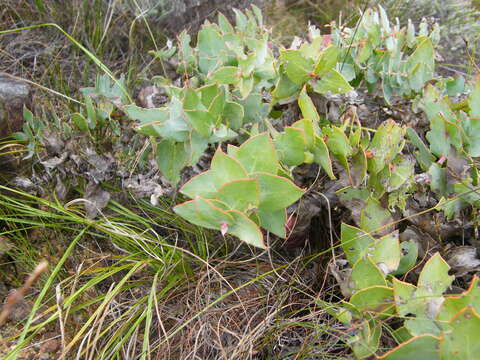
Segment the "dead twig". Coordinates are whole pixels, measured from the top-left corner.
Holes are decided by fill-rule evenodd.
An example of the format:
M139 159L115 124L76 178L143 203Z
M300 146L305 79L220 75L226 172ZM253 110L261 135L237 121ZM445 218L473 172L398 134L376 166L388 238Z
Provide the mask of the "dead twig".
M48 268L48 262L45 260L38 264L34 270L27 279L25 283L22 287L17 290L12 292L7 298L0 314L0 326L8 319L14 308L18 303L22 302L25 296L29 291L33 285L39 278Z

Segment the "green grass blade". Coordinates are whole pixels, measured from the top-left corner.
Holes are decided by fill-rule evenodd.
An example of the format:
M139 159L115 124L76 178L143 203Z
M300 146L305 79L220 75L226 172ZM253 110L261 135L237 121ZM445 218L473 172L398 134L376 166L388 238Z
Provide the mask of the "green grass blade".
M84 228L74 239L68 247L62 257L59 261L50 275L46 283L43 287L34 304L33 307L18 341L17 345L7 356L4 360L14 360L17 358L18 354L21 349L25 344L25 339L33 320L35 314L41 305L42 301L50 287L52 286L53 282L60 271L63 265L74 249L79 240L82 238L87 229L88 228Z

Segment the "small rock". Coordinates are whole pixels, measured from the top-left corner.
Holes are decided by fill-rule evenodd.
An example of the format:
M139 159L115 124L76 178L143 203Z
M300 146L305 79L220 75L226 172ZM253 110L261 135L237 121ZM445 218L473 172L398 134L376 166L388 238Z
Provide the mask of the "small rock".
M14 79L6 75L0 73L0 139L1 139L21 130L24 124L23 113L23 106L31 107L31 90L29 85L23 81ZM19 165L18 157L12 154L5 154L0 157L0 173L10 173L14 174Z
M0 74L0 138L8 136L15 132L20 131L24 123L23 114L23 106L31 107L31 89L30 85L23 81L15 79L9 76Z
M161 13L168 12L169 15L158 18L158 24L166 34L172 36L179 34L182 30L187 29L192 33L196 33L198 29L209 17L213 12L219 11L232 20L234 19L232 8L242 10L247 8L251 3L261 7L267 1L263 0L231 0L227 1L221 0L185 0L181 1L173 0L166 0L158 3L160 5L158 8Z

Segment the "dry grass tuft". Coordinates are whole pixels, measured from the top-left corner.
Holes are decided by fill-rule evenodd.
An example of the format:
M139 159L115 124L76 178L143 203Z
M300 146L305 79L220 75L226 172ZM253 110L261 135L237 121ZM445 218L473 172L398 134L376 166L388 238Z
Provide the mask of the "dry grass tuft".
M129 79L138 79L138 74L146 70L151 59L147 52L162 44L164 37L160 28L148 28L148 19L137 15L134 3L112 0L37 1L43 6L38 8L34 1L18 0L4 0L0 9L0 30L15 29L39 24L56 23L104 63L114 73L129 73ZM78 96L78 88L93 84L98 70L92 62L60 32L52 27L28 30L0 36L0 71L22 77L72 97Z
M189 284L181 291L176 291L158 306L157 323L158 330L157 339L153 346L158 348L159 358L180 359L236 359L281 358L289 353L295 354L301 352L320 355L325 351L329 351L326 347L326 343L332 344L330 337L320 336L319 329L329 327L327 314L314 306L315 292L312 287L314 283L305 279L314 279L305 273L313 270L300 270L301 258L292 260L289 266L255 262L240 263L236 262L220 262L214 269L208 268L197 274L196 281Z

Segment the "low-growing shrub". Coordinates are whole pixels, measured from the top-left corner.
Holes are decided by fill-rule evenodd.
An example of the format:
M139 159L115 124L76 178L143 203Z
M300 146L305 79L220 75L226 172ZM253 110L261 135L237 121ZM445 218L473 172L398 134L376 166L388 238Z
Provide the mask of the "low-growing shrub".
M341 286L344 300L334 304L319 302L332 316L356 329L349 336L348 343L357 359L374 355L387 359L405 359L414 350L420 359L466 359L476 352L476 326L480 326L479 303L475 294L479 280L475 277L469 290L459 295L445 294L455 278L449 274L450 267L437 252L424 263L419 258L419 242L400 239L398 223L403 219L417 216L409 206L410 197L422 192L434 199L437 205L420 213L437 212L449 220L461 213L474 219L480 203L478 192L478 158L480 154L480 78L442 78L435 74L435 47L440 41L439 26L422 21L417 29L410 21L405 27L389 20L383 8L365 10L355 28L332 25L331 34L323 34L311 25L307 39L296 39L288 49L272 42L259 9L253 6L251 11L237 12L235 27L220 13L217 23L207 23L200 29L194 46L187 32L180 33L177 41L154 53L157 58L175 65L180 82L164 77L154 79L166 96L165 106L147 109L128 103L118 88L105 77L98 80L96 90L86 90L86 115L74 114L72 120L78 131L88 132L108 124L113 107L121 109L136 125L137 132L149 136L160 172L175 186L180 182L182 170L197 163L209 148L216 147L209 169L185 182L179 191L190 200L173 207L176 213L193 224L236 236L247 244L264 249L269 248L264 239L266 231L284 239L288 236L287 209L309 191L296 186L293 174L295 168L314 163L331 179L344 177L349 185L337 192L341 202L355 200L359 207L354 224L341 224L341 245L349 271ZM315 104L316 97L347 99L361 89L370 97L381 96L384 107L405 106L414 117L426 119L427 126L415 128L392 118L385 119L374 130L361 123L355 107L346 104L341 117L332 121ZM287 106L298 106L302 117L281 126L281 111ZM381 333L390 335L399 345L382 356ZM420 262L422 268L415 285L406 281Z

